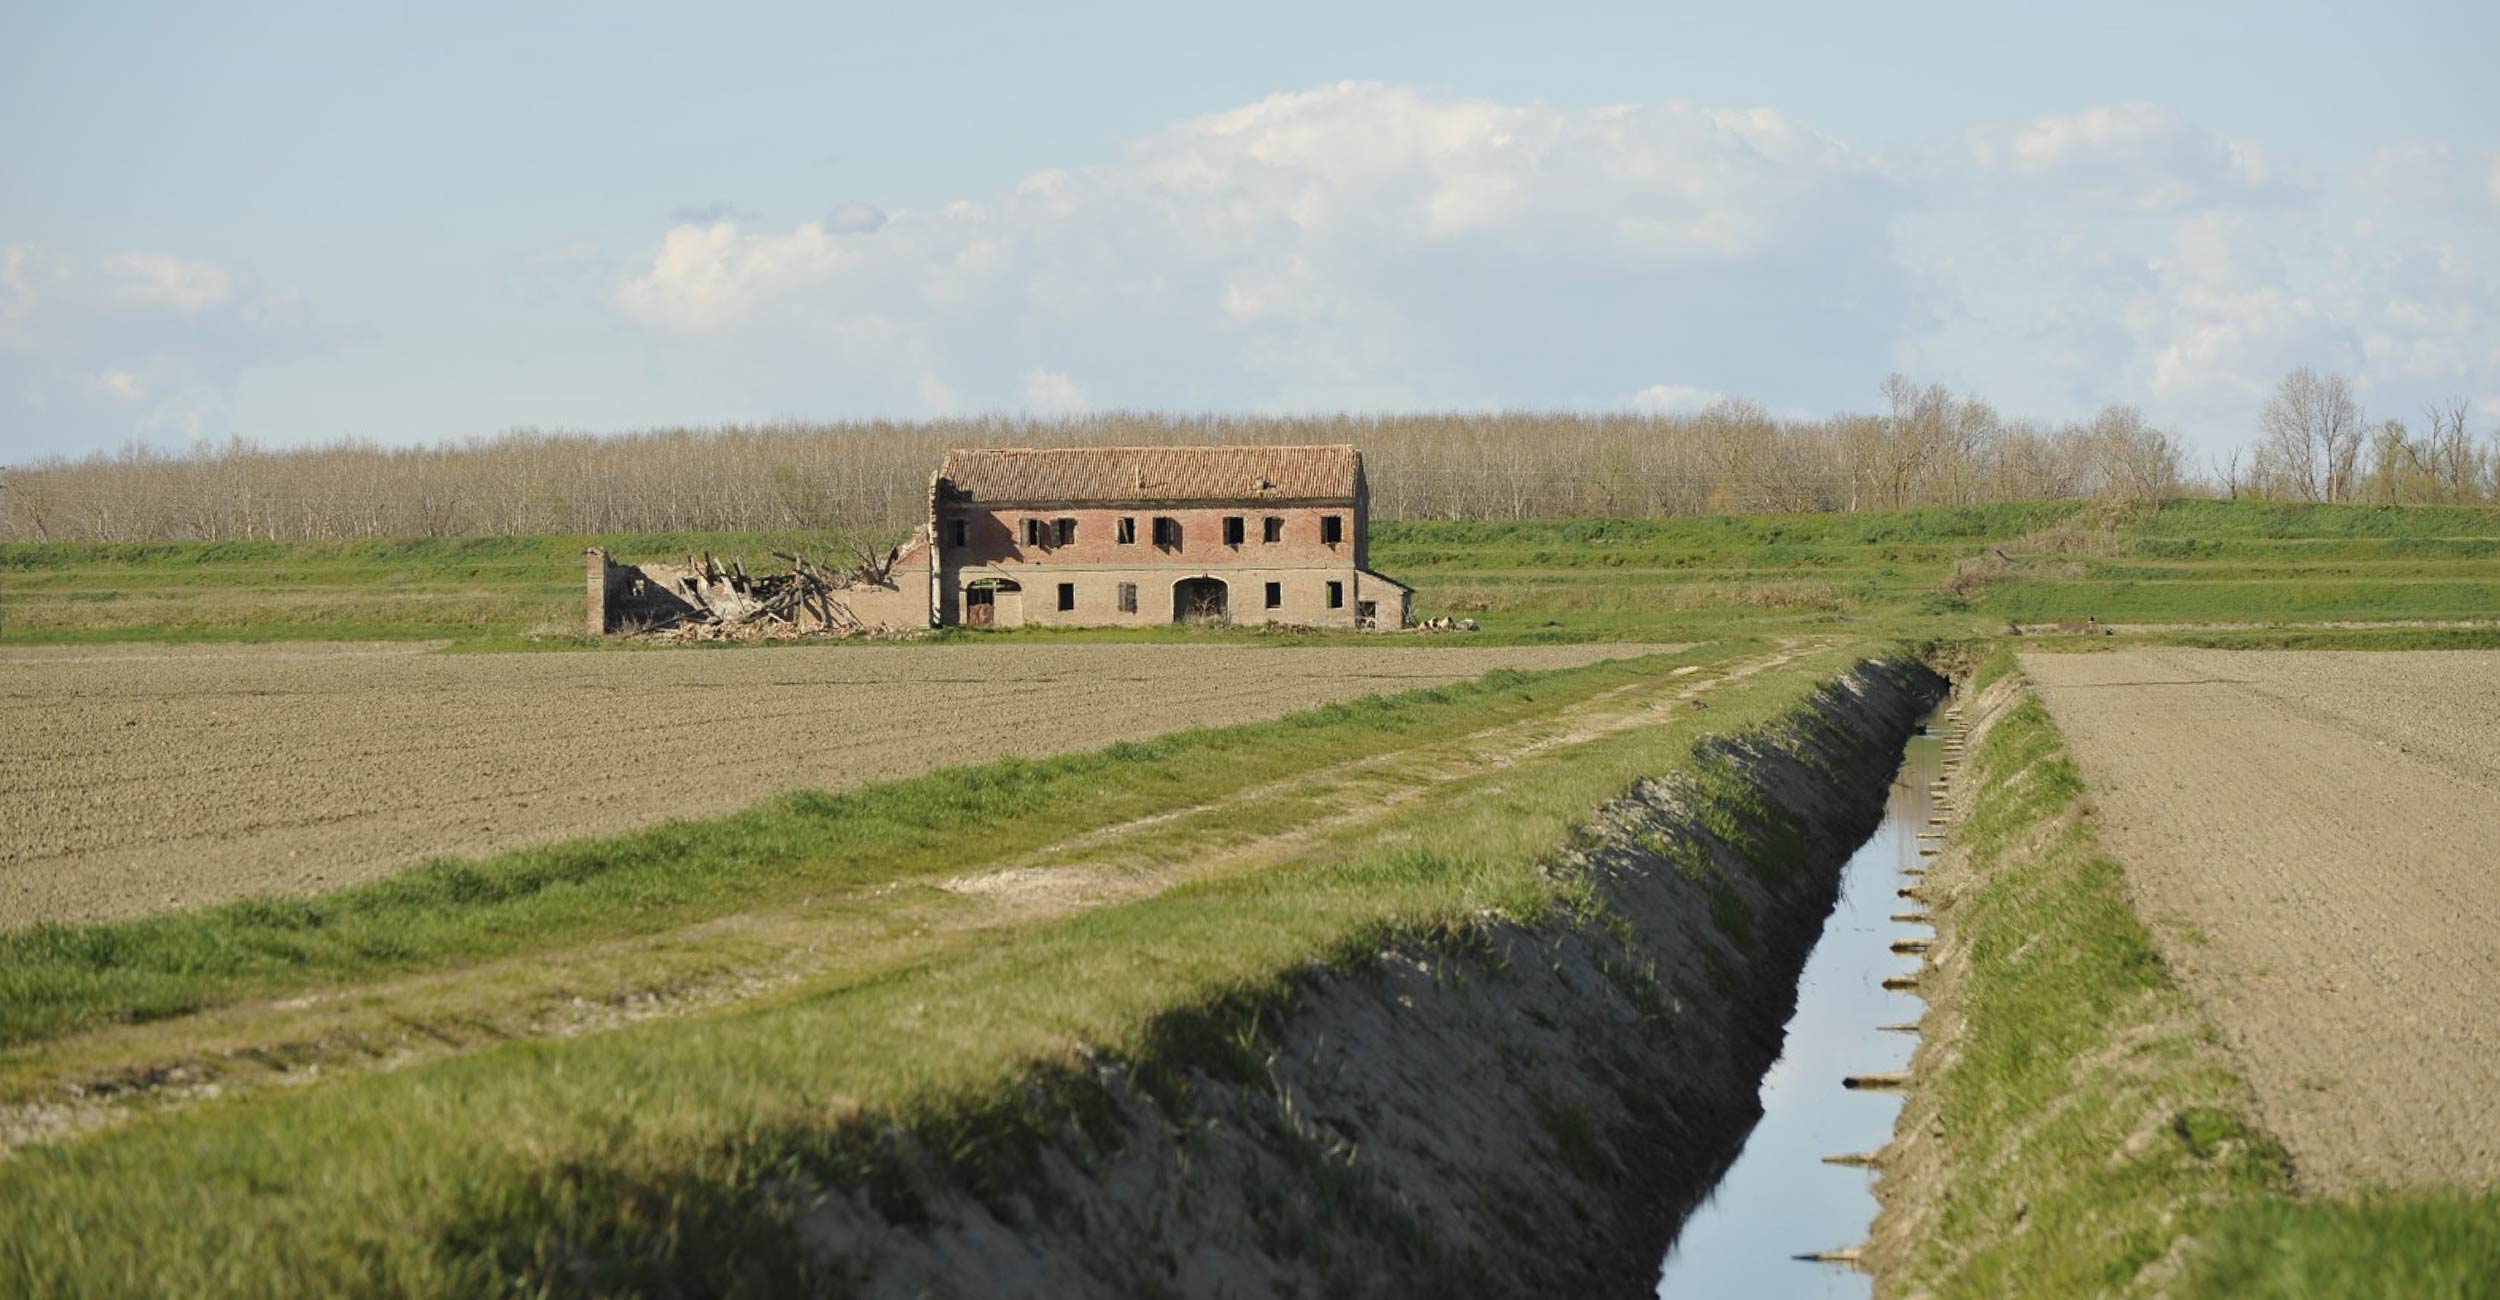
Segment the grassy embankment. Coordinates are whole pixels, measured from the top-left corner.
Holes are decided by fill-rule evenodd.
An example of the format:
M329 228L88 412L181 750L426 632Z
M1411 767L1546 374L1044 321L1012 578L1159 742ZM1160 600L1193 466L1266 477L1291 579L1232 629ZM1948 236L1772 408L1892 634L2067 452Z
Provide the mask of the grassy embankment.
M1317 961L1358 968L1386 946L1459 936L1486 916L1597 921L1585 883L1548 871L1578 824L1638 778L1694 774L1700 814L1739 841L1768 846L1794 831L1730 779L1710 779L1697 745L1706 737L1788 726L1808 696L1869 648L1834 649L1717 689L1687 710L1434 786L1389 815L1344 833L1318 833L1282 866L1196 881L1125 905L941 936L897 961L842 963L732 1008L581 1037L509 1044L201 1104L0 1161L0 1289L41 1294L403 1292L470 1295L543 1284L563 1290L757 1287L805 1281L806 1255L770 1188L848 1182L873 1162L871 1125L893 1121L954 1152L970 1177L1010 1178L1037 1125L1086 1123L1083 1065L1099 1053L1136 1062L1150 1079L1190 1066L1233 1078L1295 977ZM849 843L842 879L875 880L931 871L957 798L979 811L1015 790L1066 799L1041 814L1074 829L1106 800L1132 813L1203 796L1187 786L1198 757L1296 745L1303 761L1367 734L1555 702L1643 670L1618 664L1325 709L1318 716L905 785L923 791L925 815ZM430 871L409 895L374 892L404 917L447 905L472 939L438 946L435 961L466 942L552 959L528 906L495 901L493 885L614 859L622 872L583 905L617 918L663 881L633 866L670 842L701 848L786 832L802 843L831 809L875 807L869 796L783 801L762 814L547 857ZM161 937L169 955L277 949L228 980L210 971L191 1001L230 996L301 953L352 1003L369 955L318 939L330 915L321 905L226 910L155 930L110 928L142 951ZM733 866L709 878L707 892L769 899L808 859ZM1177 857L1262 827L1210 824ZM270 916L323 917L323 925L273 930ZM1062 1094L1055 1119L1031 1089ZM82 946L57 933L46 946L64 954Z
M2126 895L2122 866L2102 852L2083 809L2088 793L2045 708L2027 696L1996 721L1973 756L1974 804L1956 839L1971 856L1975 888L1946 918L1964 956L1953 1007L1964 1028L1942 1072L1923 1079L1906 1124L1934 1121L1949 1158L1940 1211L1908 1251L1893 1285L1951 1297L2058 1296L2135 1293L2157 1287L2179 1297L2389 1295L2451 1297L2500 1295L2500 1196L2461 1194L2386 1195L2349 1203L2293 1200L2282 1150L2251 1121L2247 1092L2207 1024L2169 975ZM1997 649L1973 683L1980 688L2016 674L2010 651Z
M2066 502L1848 515L1738 516L1643 521L1399 522L1377 527L1374 567L1417 586L1420 613L1477 616L1488 640L1625 639L1840 627L1918 637L1992 633L2010 621L2292 623L2500 618L2500 509L2385 508L2184 501L2133 510ZM825 549L824 535L712 534L630 538L540 537L368 542L0 546L6 605L0 640L17 643L135 640L450 639L480 649L577 646L581 550L595 540L612 544L622 558ZM2019 570L1962 597L1938 591L1955 561L2036 541ZM2385 633L2224 631L2168 634L2183 641L2330 636L2364 646ZM1100 640L1209 635L1172 629L1012 635ZM2493 631L2411 631L2416 644L2491 644Z

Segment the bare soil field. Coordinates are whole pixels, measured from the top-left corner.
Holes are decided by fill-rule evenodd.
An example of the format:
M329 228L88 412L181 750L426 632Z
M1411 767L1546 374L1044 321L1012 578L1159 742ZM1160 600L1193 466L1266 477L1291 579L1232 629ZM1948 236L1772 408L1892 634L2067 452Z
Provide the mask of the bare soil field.
M0 651L0 927L107 920L273 892L309 894L370 880L439 855L471 855L733 811L783 789L834 789L956 764L1077 751L1190 727L1254 721L1336 701L1472 678L1497 668L1554 669L1673 648L1657 646L1289 648L1102 645L1055 646L815 647L766 651L438 656L421 646L129 647Z
M2500 1184L2500 877L2500 652L2350 653L2139 649L2113 653L2025 656L2022 660L2085 770L2104 844L2126 864L2130 889L2186 988L2208 1009L2249 1078L2266 1124L2288 1144L2302 1185L2328 1193L2399 1185Z

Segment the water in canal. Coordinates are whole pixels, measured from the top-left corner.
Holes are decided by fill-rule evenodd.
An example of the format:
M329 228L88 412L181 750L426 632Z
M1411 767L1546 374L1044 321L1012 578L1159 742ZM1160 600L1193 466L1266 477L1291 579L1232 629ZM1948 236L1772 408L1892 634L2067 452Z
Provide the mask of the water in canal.
M1890 952L1894 940L1929 937L1927 927L1893 922L1890 916L1920 910L1895 892L1913 881L1902 870L1919 865L1920 838L1936 808L1929 786L1942 772L1945 723L1940 710L1911 741L1889 794L1884 820L1844 867L1841 896L1802 972L1796 1012L1787 1025L1783 1054L1761 1081L1762 1118L1708 1201L1692 1214L1664 1262L1657 1294L1670 1300L1722 1297L1866 1297L1871 1279L1853 1268L1793 1258L1860 1244L1875 1213L1871 1169L1824 1164L1824 1156L1874 1152L1887 1144L1901 1103L1894 1093L1844 1090L1843 1077L1906 1070L1916 1039L1881 1027L1916 1021L1924 1008L1914 995L1882 989L1884 978L1915 973L1918 959Z

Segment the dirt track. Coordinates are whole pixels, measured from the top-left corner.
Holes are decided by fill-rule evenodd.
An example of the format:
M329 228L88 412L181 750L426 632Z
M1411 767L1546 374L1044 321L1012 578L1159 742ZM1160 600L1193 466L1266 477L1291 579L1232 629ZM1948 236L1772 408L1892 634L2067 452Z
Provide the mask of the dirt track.
M960 763L1073 751L1190 726L1250 721L1338 700L1476 677L1497 667L1558 668L1660 648L1631 646L1316 648L1006 645L800 648L754 652L592 653L450 657L390 646L0 651L0 927L124 917L267 892L312 893L374 878L436 855L473 854L735 810L779 789L840 787Z
M2323 1191L2416 1184L2500 1185L2500 790L2500 653L2344 653L2142 650L2023 658L2084 768L2107 847L2126 863L2132 892L2188 988L2216 1020L2256 1091L2265 1122L2290 1146L2302 1184Z

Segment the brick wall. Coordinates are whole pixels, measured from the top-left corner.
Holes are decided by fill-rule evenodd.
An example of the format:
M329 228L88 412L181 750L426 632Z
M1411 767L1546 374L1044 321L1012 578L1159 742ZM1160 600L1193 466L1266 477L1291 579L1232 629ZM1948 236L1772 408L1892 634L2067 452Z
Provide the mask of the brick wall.
M607 599L610 588L610 562L608 554L603 548L591 547L586 550L586 634L595 637L605 635L609 628Z
M1119 626L1173 622L1176 582L1205 575L1225 582L1229 617L1236 622L1269 621L1327 627L1354 627L1357 595L1361 536L1357 511L1350 505L1244 505L1234 506L1158 506L1040 509L946 506L938 518L944 622L963 622L964 592L976 580L1004 578L1020 583L1021 591L999 596L996 625ZM1178 546L1156 546L1154 520L1172 519L1179 529ZM1136 586L1137 608L1132 614L1118 608L1121 584ZM1340 541L1324 543L1324 517L1340 519ZM1063 545L1057 541L1059 520L1074 520L1074 539ZM1074 609L1058 608L1062 583L1074 585ZM1225 520L1240 519L1240 543L1227 544ZM1280 520L1280 540L1264 541L1268 518ZM1133 542L1119 541L1120 520L1133 520ZM1027 521L1038 523L1042 541L1027 543ZM1266 605L1266 585L1278 585L1279 605ZM1338 583L1339 604L1328 605L1328 583ZM1384 603L1383 618L1396 616Z

